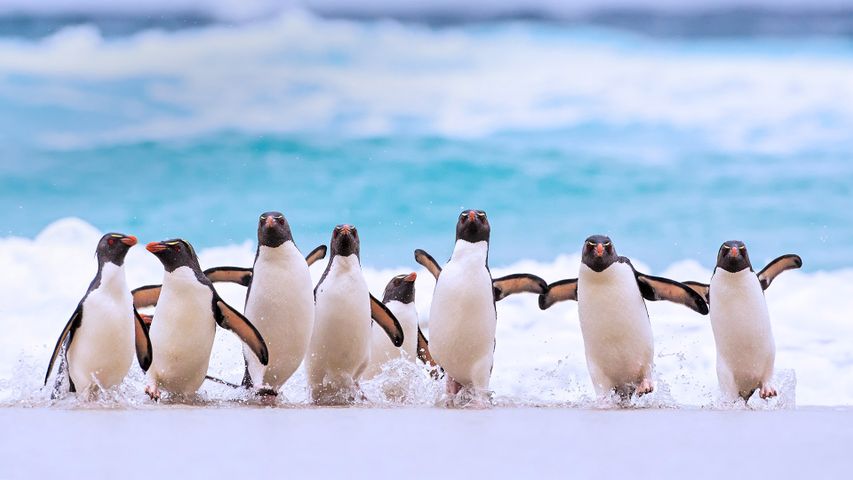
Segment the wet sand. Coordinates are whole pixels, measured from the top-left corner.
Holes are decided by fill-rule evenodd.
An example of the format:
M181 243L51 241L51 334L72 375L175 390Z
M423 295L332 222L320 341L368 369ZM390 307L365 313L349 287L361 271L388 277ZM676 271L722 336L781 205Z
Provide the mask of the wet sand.
M172 406L131 410L20 408L0 408L0 479L37 478L323 478L530 478L587 478L621 476L628 478L849 478L853 467L853 409L847 407L768 411L715 411L695 409L605 410L547 408L500 408L478 411L417 408L206 408Z

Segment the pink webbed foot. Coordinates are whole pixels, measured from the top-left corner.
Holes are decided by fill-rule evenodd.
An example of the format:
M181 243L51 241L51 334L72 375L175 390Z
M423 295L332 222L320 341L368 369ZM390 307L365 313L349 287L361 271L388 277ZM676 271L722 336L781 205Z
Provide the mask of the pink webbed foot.
M155 386L147 385L145 388L145 392L151 399L155 401L159 401L160 399L160 394L159 389Z
M447 376L446 391L448 395L456 395L462 390L463 386L462 384L456 381L449 376Z
M768 385L761 385L760 390L760 397L763 399L767 399L773 397L777 397L778 393L776 389Z
M654 391L654 385L651 379L646 378L641 381L636 390L636 395L641 396L650 393Z

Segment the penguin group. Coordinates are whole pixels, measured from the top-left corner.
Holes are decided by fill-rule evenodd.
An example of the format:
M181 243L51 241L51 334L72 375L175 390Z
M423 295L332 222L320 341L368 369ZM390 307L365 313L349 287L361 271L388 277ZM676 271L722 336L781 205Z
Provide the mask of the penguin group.
M125 256L138 239L121 233L106 233L96 246L97 273L60 334L49 361L44 383L47 387L58 359L51 395L54 399L72 391L93 399L102 390L120 384L128 373L134 357L145 374L145 393L156 402L164 393L177 397L195 394L206 379L246 389L257 396L274 396L303 364L311 400L318 404L349 404L366 399L359 382L377 376L387 362L403 360L422 364L435 381L445 381L448 403L466 394L469 399L488 398L496 344L497 302L513 294L536 294L542 311L564 300L577 301L588 372L598 398L614 396L624 402L655 390L653 334L645 301L668 300L710 317L717 353L717 373L720 390L727 399L747 401L757 390L763 399L778 395L771 382L776 350L764 292L781 272L803 266L799 255L782 255L755 274L744 242L728 241L721 245L710 283L671 280L638 272L627 257L619 256L610 237L591 235L582 244L579 277L548 283L536 275L521 272L494 279L488 265L491 227L486 211L465 209L456 220L454 252L443 266L424 250L414 250L414 260L436 278L429 314L429 341L421 329L414 300L416 272L396 274L388 283L380 300L370 292L362 271L360 238L356 226L344 224L334 227L328 248L323 244L304 256L296 246L288 221L281 212L265 212L258 218L256 255L252 267L219 266L203 270L191 243L179 238L148 243L146 249L160 261L164 270L162 283L129 289L124 275ZM217 326L233 332L243 344L244 376L238 385L207 376ZM227 281L247 287L242 312L222 300L214 284ZM320 282L313 286L308 267L329 254ZM140 312L153 306L153 316Z

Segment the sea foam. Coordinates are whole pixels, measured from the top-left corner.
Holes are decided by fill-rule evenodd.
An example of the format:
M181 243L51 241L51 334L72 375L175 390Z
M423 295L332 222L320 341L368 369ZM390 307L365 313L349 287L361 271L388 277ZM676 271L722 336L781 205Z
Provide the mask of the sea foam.
M0 332L0 402L5 405L49 405L47 389L41 389L42 378L56 338L91 280L95 270L94 247L102 233L80 219L68 218L49 225L34 239L7 237L0 240ZM766 292L777 345L776 382L782 396L767 403L754 398L749 404L755 408L783 408L798 405L853 405L850 342L853 337L853 324L848 313L853 296L853 269L808 273L797 271L783 273ZM538 309L536 295L515 295L498 303L497 345L491 386L496 405L597 406L586 368L576 306L573 302L560 303L543 312ZM655 336L657 392L636 402L639 407L711 407L719 404L714 367L715 349L709 319L678 305L662 302L647 303ZM386 405L396 403L383 395L389 384L409 395L395 399L409 405L436 405L443 388L420 369L390 368L373 383L364 384L372 404ZM380 296L386 282L396 274L417 270L416 302L423 326L428 335L429 306L434 282L428 273L414 264L391 269L363 268L371 292ZM537 274L550 282L577 275L579 256L569 252L549 262L521 261L491 268L494 276L523 271ZM228 332L218 331L210 372L236 382L241 377L243 366L239 342ZM138 246L129 252L125 265L130 286L161 282L163 270L157 259ZM255 246L247 243L201 250L199 254L202 268L220 265L252 265ZM142 372L135 365L124 385L107 395L110 406L135 407L146 404L142 390ZM649 270L639 261L634 262L639 270L676 279L708 281L711 271L694 260L685 260L659 272ZM301 369L285 387L282 402L301 404L308 401ZM205 384L200 397L207 401L246 401L239 393L218 385ZM217 287L225 299L237 308L242 307L245 290L232 284ZM321 260L310 269L315 282L326 263Z

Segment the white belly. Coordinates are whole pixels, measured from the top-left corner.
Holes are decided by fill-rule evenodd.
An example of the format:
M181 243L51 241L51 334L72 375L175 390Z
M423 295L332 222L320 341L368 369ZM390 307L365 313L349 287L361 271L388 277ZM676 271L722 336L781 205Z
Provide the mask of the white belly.
M69 374L78 392L89 390L95 385L104 388L109 388L122 382L132 364L135 350L134 327L134 318L131 295L125 281L123 269L107 262L103 268L100 286L89 294L83 304L83 318L80 326L76 331L67 353Z
M243 349L253 384L278 389L297 369L305 356L313 329L315 312L312 282L306 261L291 240L276 248L260 247L259 255L254 267L251 289L246 304L245 315L260 332L266 343L269 353L269 363L265 368L245 343Z
M367 378L373 377L381 372L382 365L391 360L402 358L415 362L417 352L418 318L415 302L404 304L398 301L392 301L385 304L399 321L404 333L404 344L400 347L395 347L385 331L378 325L374 323L371 328L371 344L370 365L366 373Z
M165 274L162 291L156 308L150 332L153 354L152 363L147 374L160 387L172 393L185 394L195 393L203 382L207 371L216 328L212 313L212 291L206 286L198 282L192 270L186 267L180 267L174 271Z
M306 361L310 387L315 396L320 389L331 393L351 387L356 382L367 365L369 357L371 322L369 292L356 256L352 255L348 257L336 256L329 272L324 280L317 288L315 322Z
M486 267L487 243L482 241L474 244L460 240L457 244L452 258L442 271L437 281L430 309L430 351L435 360L456 381L465 386L471 386L479 390L487 390L492 368L495 344L496 314L491 276Z
M739 392L752 391L772 378L775 355L775 345L763 291L755 273L747 269L734 274L718 268L712 277L710 291L710 315L717 351L717 370L721 388L724 393L734 395Z
M601 272L595 272L585 265L581 264L578 282L578 302L579 316L589 371L597 393L601 395L615 388L638 383L651 375L654 350L652 332L646 307L637 285L634 273L629 265L622 263L615 263Z

